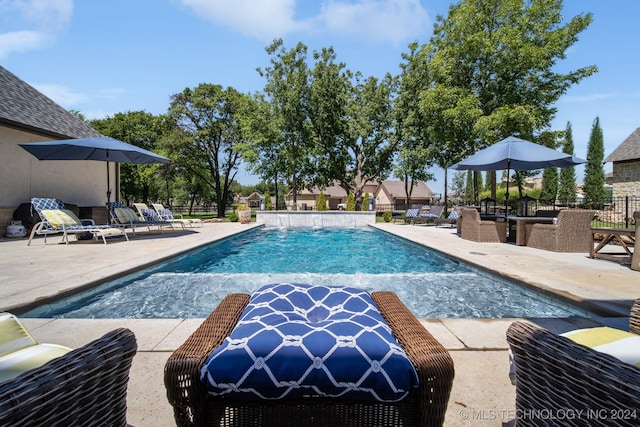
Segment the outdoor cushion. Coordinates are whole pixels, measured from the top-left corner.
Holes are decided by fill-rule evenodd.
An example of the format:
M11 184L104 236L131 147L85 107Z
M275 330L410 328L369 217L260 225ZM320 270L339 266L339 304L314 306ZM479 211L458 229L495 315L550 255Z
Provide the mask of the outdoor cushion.
M82 227L82 223L76 216L73 212L67 209L46 209L41 211L49 225L56 228L69 227Z
M447 219L452 219L450 220L457 219L459 215L458 216L458 211L459 210L455 209L448 215Z
M132 223L140 221L138 216L132 209L128 208L115 208L114 211L115 212L118 219L120 221L124 223Z
M160 219L155 211L151 209L142 209L142 214L146 222L158 222L161 220Z
M560 334L578 343L591 348L597 351L611 355L627 363L640 367L640 336L632 333L608 327L597 327L570 331L562 334Z
M231 334L207 359L201 371L201 379L210 395L228 395L241 399L265 399L296 398L310 395L393 402L403 399L418 383L417 373L368 293L355 288L332 286L315 286L296 284L265 285L254 293Z
M172 212L168 209L161 209L157 212L160 216L162 218L166 220L173 220L174 218Z

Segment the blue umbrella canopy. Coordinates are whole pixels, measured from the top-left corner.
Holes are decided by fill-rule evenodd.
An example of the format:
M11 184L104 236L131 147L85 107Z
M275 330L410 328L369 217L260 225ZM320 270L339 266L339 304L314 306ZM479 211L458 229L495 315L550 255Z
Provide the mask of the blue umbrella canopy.
M166 163L169 159L139 147L108 137L96 137L92 138L72 139L18 144L24 149L36 157L40 160L91 160L122 163L147 164Z
M498 142L451 166L452 169L459 170L491 171L498 170L532 170L550 167L557 167L561 168L574 166L586 162L586 160L531 142L516 137L510 136Z
M452 169L459 170L489 171L502 170L507 170L507 178L510 170L532 170L553 167L566 168L587 162L570 154L565 153L528 141L512 136L498 142L451 166ZM507 215L509 194L509 177L507 179L505 202L505 215Z
M17 144L40 160L93 160L107 162L107 201L110 201L111 191L109 181L109 162L141 164L167 163L169 159L152 152L110 137L96 137L88 138L46 141L42 142L24 143Z

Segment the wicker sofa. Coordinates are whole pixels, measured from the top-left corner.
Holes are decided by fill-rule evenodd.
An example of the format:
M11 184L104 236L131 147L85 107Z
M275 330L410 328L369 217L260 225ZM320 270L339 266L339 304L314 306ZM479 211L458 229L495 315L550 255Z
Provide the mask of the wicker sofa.
M460 234L463 239L479 242L506 242L506 237L507 223L503 220L481 220L480 215L476 209L472 208L463 208L461 214L461 219Z
M640 422L640 369L611 356L578 344L569 339L532 324L516 320L507 331L507 338L516 364L516 426L562 425L567 426L637 426ZM640 335L640 299L637 299L631 310L629 330ZM560 415L565 417L559 421Z
M394 334L418 372L420 386L401 401L392 403L313 397L264 401L260 400L242 400L209 396L199 379L200 371L206 358L232 331L250 298L248 294L232 294L227 296L187 341L172 354L165 365L165 383L168 399L174 409L176 423L180 426L250 426L317 425L322 426L405 425L435 426L443 424L454 375L453 362L448 352L421 324L393 292L373 292L372 297Z
M65 426L126 426L126 401L129 372L133 358L137 350L135 335L129 329L116 329L84 346L74 350L39 367L30 370L10 380L0 383L0 425L16 427L21 426Z
M556 224L548 224L534 223L526 225L527 231L526 246L557 252L582 252L589 253L591 249L591 239L590 230L591 224L596 212L593 210L575 209L564 209L559 212Z

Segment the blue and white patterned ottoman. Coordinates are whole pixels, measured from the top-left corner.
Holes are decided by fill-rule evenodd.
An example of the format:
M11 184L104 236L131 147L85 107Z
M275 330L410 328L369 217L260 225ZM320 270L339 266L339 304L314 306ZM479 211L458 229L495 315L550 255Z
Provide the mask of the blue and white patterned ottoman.
M238 399L277 399L309 396L342 397L350 399L390 402L399 401L418 385L418 377L415 369L367 292L351 287L305 285L301 284L276 284L262 287L254 293L231 334L207 359L201 371L201 379L211 396L226 396Z

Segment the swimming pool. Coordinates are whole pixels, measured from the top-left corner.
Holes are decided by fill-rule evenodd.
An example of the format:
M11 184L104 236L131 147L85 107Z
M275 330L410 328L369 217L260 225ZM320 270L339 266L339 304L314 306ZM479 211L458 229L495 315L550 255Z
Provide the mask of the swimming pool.
M99 318L205 318L227 294L237 292L251 293L261 285L281 282L355 286L370 291L393 290L417 317L432 318L570 317L587 315L584 311L464 264L424 247L370 227L352 229L294 229L260 228L231 237L150 268L57 303L43 306L26 313L26 317Z

